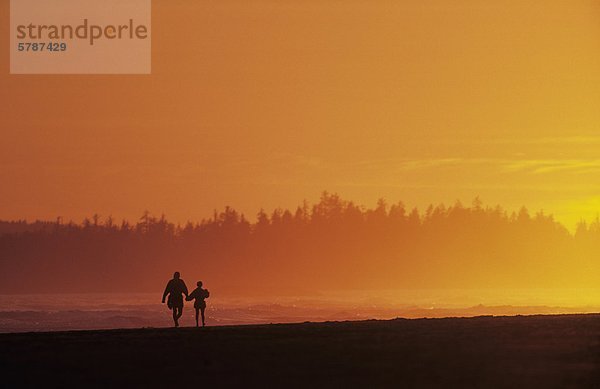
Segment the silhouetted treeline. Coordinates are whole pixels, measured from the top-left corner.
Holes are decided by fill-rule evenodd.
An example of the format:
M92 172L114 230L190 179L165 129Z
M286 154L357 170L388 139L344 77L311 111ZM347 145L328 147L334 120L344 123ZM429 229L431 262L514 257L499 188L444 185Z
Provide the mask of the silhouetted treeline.
M305 202L294 210L277 209L269 214L261 210L253 222L230 207L198 223L175 225L163 217L158 218L146 213L135 223L94 216L80 224L57 222L16 223L0 222L0 293L49 292L114 292L159 290L175 269L181 271L183 278L191 282L202 278L210 288L228 294L254 294L263 292L300 293L327 289L458 288L479 288L596 287L600 278L600 223L580 224L573 235L551 217L541 212L531 216L525 208L510 214L500 207L486 207L477 198L470 207L461 204L430 206L423 212L407 208L401 203L389 204L381 199L375 208L368 209L325 192L318 203L312 206Z

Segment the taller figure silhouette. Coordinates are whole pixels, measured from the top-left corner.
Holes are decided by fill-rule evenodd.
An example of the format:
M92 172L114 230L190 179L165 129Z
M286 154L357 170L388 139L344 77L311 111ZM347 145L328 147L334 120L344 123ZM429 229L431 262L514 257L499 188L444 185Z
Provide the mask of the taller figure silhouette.
M182 315L183 311L184 301L183 294L187 299L188 295L188 290L186 285L184 281L180 278L180 273L175 271L173 278L167 283L162 299L163 304L168 294L167 307L173 311L173 318L175 327L179 326L178 320Z

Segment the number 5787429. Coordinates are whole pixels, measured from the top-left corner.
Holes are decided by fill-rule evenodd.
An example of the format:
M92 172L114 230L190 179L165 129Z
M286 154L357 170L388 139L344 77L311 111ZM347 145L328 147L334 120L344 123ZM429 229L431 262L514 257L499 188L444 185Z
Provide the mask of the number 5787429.
M28 52L39 52L43 51L58 52L67 50L67 43L59 43L51 42L47 43L43 42L42 43L34 42L36 43L28 42L20 42L17 47L18 51L23 52L23 51Z

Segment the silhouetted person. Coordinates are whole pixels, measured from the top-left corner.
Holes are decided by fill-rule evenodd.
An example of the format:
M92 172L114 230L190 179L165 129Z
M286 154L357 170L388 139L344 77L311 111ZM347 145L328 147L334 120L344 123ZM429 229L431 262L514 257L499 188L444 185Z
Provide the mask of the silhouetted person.
M196 313L196 327L198 327L199 313L201 313L202 321L203 326L205 326L205 312L206 304L205 299L209 297L209 291L202 288L203 282L198 280L197 285L198 287L193 291L192 291L186 299L188 301L195 299L194 306Z
M180 272L175 272L173 278L168 282L162 297L162 303L165 303L165 299L168 294L167 307L173 311L173 319L175 324L175 328L179 326L178 319L182 316L184 303L183 295L188 296L188 290L186 285L184 281L180 278Z

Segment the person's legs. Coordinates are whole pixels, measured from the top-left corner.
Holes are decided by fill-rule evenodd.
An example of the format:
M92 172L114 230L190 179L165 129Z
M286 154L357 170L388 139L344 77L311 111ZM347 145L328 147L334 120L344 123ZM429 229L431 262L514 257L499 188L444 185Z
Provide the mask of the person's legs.
M205 326L205 309L203 306L201 309L201 314L203 326ZM198 317L196 314L196 320L198 323Z
M173 318L175 327L178 327L178 317L177 313L178 309L177 307L173 307Z
M195 313L196 327L200 326L199 325L199 308L197 308L195 309Z

